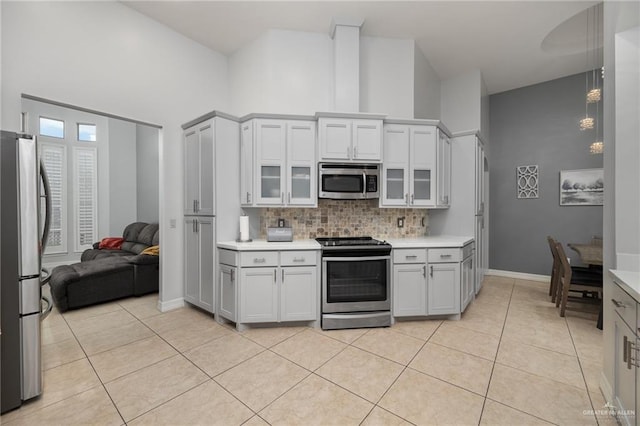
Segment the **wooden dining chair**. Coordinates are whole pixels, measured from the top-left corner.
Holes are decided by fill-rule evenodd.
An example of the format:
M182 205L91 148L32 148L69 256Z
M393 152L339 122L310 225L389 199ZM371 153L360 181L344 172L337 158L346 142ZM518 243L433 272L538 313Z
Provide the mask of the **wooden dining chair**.
M556 241L551 236L547 236L547 240L549 245L552 256L553 261L552 266L551 276L549 290L549 296L551 296L551 301L555 302L557 292L559 263L556 258L558 257L554 254Z
M557 242L555 246L555 254L559 263L557 288L556 305L560 307L560 316L564 318L570 291L575 291L583 293L582 297L571 299L574 301L584 303L593 303L593 298L584 297L584 295L590 293L597 293L599 297L599 303L601 303L602 297L603 284L602 275L596 274L585 274L578 272L574 272L570 266L562 244Z

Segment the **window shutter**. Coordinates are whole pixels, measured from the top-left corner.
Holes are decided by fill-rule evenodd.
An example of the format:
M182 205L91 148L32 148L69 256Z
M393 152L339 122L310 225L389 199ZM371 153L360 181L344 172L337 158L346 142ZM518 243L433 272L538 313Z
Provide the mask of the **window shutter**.
M81 251L91 247L97 236L97 152L96 148L86 148L74 147L74 177L73 175L76 217L76 251Z
M66 252L66 203L65 199L66 167L66 148L63 146L43 143L41 146L41 158L44 164L50 184L50 204L51 208L50 225L50 230L47 242L46 250L46 254L61 253Z

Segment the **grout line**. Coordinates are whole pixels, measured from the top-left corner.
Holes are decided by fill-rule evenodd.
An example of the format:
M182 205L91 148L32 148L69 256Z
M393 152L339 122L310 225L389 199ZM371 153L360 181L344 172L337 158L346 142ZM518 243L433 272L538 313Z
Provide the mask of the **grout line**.
M480 414L478 421L478 426L481 423L485 408L491 383L495 369L496 364L498 355L500 350L500 347L506 326L507 321L510 309L511 309L511 302L513 298L513 294L515 289L515 278L511 287L511 289L506 313L505 315L501 333L499 337L498 346L496 349L496 353L492 365L491 372L489 376L489 381L488 381ZM484 287L484 283L481 287Z
M120 410L114 400L112 396L107 389L105 384L102 380L97 372L95 367L91 361L91 360L85 349L79 341L75 333L75 332L69 324L65 316L61 314L63 319L69 328L75 339L85 355L87 361L91 367L94 373L100 384L109 398L113 406L118 414L122 420L123 424L127 424Z

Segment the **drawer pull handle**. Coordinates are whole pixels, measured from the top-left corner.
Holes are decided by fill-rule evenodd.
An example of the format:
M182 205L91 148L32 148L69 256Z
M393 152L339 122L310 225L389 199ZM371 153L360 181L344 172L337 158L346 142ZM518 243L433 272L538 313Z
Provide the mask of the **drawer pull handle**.
M304 262L305 260L305 258L303 257L294 257L293 260L293 262Z
M453 256L450 254L442 254L441 253L440 258L450 258Z
M623 302L615 300L616 299L611 299L611 301L616 307L621 308L626 308L626 306Z
M254 263L265 263L266 261L267 260L263 257L264 258L254 258Z
M404 257L408 260L409 259L417 259L417 255L408 255Z

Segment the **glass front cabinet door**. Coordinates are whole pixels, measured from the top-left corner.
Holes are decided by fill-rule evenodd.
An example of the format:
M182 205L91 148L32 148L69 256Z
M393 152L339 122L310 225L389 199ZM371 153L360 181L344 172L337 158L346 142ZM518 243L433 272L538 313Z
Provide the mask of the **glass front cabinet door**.
M285 200L284 185L285 180L284 173L284 165L286 152L285 148L286 140L286 128L284 122L276 120L257 120L255 128L256 134L256 142L255 146L258 165L257 188L257 204L262 205L279 205L284 204Z
M385 124L384 129L384 159L382 175L383 184L381 206L418 207L435 207L436 157L436 126L414 125Z

